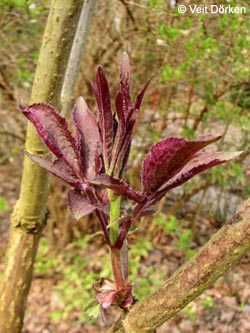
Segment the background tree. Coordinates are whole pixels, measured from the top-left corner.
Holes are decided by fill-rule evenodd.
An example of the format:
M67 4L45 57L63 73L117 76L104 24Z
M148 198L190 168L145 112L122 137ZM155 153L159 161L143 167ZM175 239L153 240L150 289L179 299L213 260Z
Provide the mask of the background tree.
M46 224L46 201L48 194L48 188L49 182L48 175L32 163L29 159L25 158L20 196L11 218L11 227L8 248L6 256L6 265L3 277L1 282L0 303L0 332L21 332L27 297L31 282L33 266L40 236L42 231ZM46 101L58 106L60 105L60 95L65 72L78 19L82 4L82 0L62 1L53 0L51 4L51 8L44 35L43 42L39 58L31 96L31 103ZM29 125L27 132L26 149L40 155L47 155L47 151L36 134L33 127Z

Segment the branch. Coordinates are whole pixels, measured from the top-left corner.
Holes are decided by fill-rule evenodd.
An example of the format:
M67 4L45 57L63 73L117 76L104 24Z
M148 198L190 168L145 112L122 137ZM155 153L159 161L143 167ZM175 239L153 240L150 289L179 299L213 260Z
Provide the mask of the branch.
M205 290L209 287L230 268L239 261L242 256L250 249L250 198L242 206L235 216L216 233L205 246L203 246L197 254L188 262L177 270L175 274L167 280L159 290L145 298L144 300L134 306L123 321L119 327L113 326L108 333L149 333L171 318Z
M63 115L67 115L72 107L74 98L73 94L77 76L78 76L78 72L83 53L85 49L90 28L94 9L96 0L85 0L82 9L72 47L63 85L61 93L62 111L61 111Z

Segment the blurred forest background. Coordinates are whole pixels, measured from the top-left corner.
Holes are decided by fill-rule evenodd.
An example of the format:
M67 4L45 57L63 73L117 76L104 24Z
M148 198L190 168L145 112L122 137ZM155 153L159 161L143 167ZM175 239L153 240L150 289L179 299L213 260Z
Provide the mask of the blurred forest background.
M232 214L250 194L249 144L250 140L250 24L250 1L221 1L225 4L244 6L247 10L247 14L182 15L177 13L175 1L147 0L132 1L122 0L103 0L97 1L87 47L81 65L74 97L83 96L93 111L96 107L91 87L97 65L102 64L110 83L112 97L119 88L118 70L121 55L124 50L128 51L131 60L132 92L136 93L150 75L154 76L142 107L131 154L127 180L135 188L139 188L141 161L153 143L166 136L179 135L190 139L205 133L221 134L222 138L214 149L229 151L245 150L240 160L213 169L173 191L159 203L157 214L149 218L142 218L129 240L131 276L135 283L135 295L141 299L157 288L165 277L169 276L184 262L189 259ZM89 318L84 309L93 295L92 283L101 276L107 277L111 274L107 252L101 235L91 236L99 230L96 220L92 215L77 222L71 216L66 206L65 185L53 178L48 203L48 223L40 244L25 322L25 333L106 332L100 319ZM43 31L46 22L50 0L1 0L0 41L0 236L0 279L3 268L8 232L9 216L18 196L22 165L26 126L26 121L17 109L18 99L21 95L23 105L28 104ZM242 333L250 332L250 258L249 253L240 264L183 311L161 328L158 332L173 333ZM209 1L181 1L186 4L209 4Z

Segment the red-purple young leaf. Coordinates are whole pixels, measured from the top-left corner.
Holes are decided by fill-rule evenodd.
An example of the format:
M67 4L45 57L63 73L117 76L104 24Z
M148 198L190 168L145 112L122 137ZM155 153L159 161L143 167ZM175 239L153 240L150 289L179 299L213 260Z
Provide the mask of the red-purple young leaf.
M125 110L124 112L125 105L125 101L123 96L121 92L119 92L116 97L116 110L118 117L118 127L116 132L115 139L113 147L112 156L110 167L110 168L113 172L117 159L118 155L120 151L124 140L124 136L126 135Z
M220 136L214 137L206 136L202 137L196 141L188 141L182 138L174 137L167 138L160 141L152 146L151 150L144 160L142 170L142 182L144 190L147 194L154 193L170 179L174 177L193 157L198 151L210 144L220 139Z
M243 152L200 152L195 155L178 173L165 184L160 188L153 201L154 203L159 200L171 189L181 185L198 174L206 170L223 163L227 162L240 156Z
M130 93L130 66L128 54L125 51L122 56L120 68L120 79L121 91L124 98L125 105L124 112L125 117L127 116L127 112L128 112L131 107L132 109L132 103Z
M111 306L115 299L117 292L116 290L109 290L111 291L107 291L97 294L96 297L98 302L101 306L102 309L107 309Z
M96 297L99 303L103 309L107 309L108 308L114 303L115 299L115 297L118 292L114 283L110 280L105 278L101 278L100 280L96 281L93 285L93 289L94 289L96 293Z
M201 141L209 140L214 138L214 135L213 135L209 133L207 134L205 134L198 136L198 140L197 138L198 141L203 140Z
M20 109L23 113L33 124L36 128L40 137L45 144L51 152L55 154L58 158L63 160L71 167L79 173L80 171L79 160L79 156L77 150L76 143L70 131L69 132L68 124L65 118L60 115L57 110L50 105L46 103L38 103L27 107L20 106Z
M96 297L103 310L107 309L112 305L118 305L124 308L128 308L134 303L134 299L132 295L132 288L133 284L132 281L126 281L126 290L119 290L115 284L115 283L110 280L105 278L101 278L101 279L94 283L93 285L93 289L94 289L96 293Z
M89 182L93 184L102 186L102 187L111 189L120 195L124 196L139 203L143 201L145 197L141 192L133 190L130 186L123 181L112 177L106 174L101 174L94 180L93 180Z
M122 139L119 147L115 144L114 148L113 153L116 158L114 165L112 162L112 170L114 171L114 175L119 178L122 178L124 170L125 170L128 159L129 156L131 143L134 124L135 124L135 120L131 119L127 125Z
M71 211L73 215L77 220L84 216L89 214L93 212L97 207L93 205L85 198L83 196L81 193L81 192L73 190L69 190L67 194L68 200L68 204Z
M78 185L81 180L75 176L71 168L63 161L58 159L53 161L49 159L39 156L31 154L30 153L26 151L26 155L35 163L47 171L58 177L67 183L74 187Z
M123 178L123 176L126 171L127 164L130 152L131 145L131 141L130 141L127 146L126 145L124 152L125 150L124 158L122 160L122 164L121 162L120 169L119 178Z
M135 110L139 110L144 96L147 89L152 79L152 77L150 77L146 82L144 86L140 92L138 94L134 103L134 108Z
M121 128L125 128L125 114L126 106L124 98L122 93L120 92L119 91L116 97L116 111L118 116L119 122L119 124Z
M131 118L126 127L126 130L123 143L117 159L118 160L118 164L120 165L124 159L127 151L130 149L130 145L131 145L133 131L136 120Z
M111 106L110 94L109 87L107 80L103 71L100 65L97 70L96 81L96 88L94 88L94 92L96 93L96 97L99 111L98 118L100 124L101 136L102 134L103 150L104 160L106 169L108 169L110 164L114 137L113 118Z
M82 97L79 97L73 109L72 115L75 126L77 130L78 148L81 153L81 158L83 173L85 177L90 179L94 178L96 174L95 167L96 158L98 147L100 144L100 137L96 119L92 112L88 108L86 103Z

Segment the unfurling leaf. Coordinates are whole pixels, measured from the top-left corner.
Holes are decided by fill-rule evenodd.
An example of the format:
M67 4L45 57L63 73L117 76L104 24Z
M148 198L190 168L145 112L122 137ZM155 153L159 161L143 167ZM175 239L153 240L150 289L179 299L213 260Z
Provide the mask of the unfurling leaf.
M152 79L152 77L150 77L146 82L144 86L140 92L139 92L137 96L134 104L134 108L135 110L139 110L144 96L147 89Z
M105 278L101 278L101 279L95 282L93 286L93 290L94 289L96 293L96 297L98 301L98 302L104 310L108 308L114 303L115 299L115 297L118 292L114 283L110 280Z
M130 66L128 54L125 51L122 56L120 68L120 80L121 92L123 96L124 100L125 107L124 110L124 115L126 119L129 111L132 106L132 102L130 94Z
M85 198L83 196L79 191L71 190L69 190L67 194L68 196L68 204L71 211L74 216L77 220L84 216L89 214L93 212L97 207L93 205Z
M142 170L142 182L144 190L147 194L156 193L167 181L175 176L194 156L198 151L210 144L220 139L220 135L219 137L213 137L209 135L200 138L196 141L188 141L182 138L174 137L167 138L160 141L152 146L151 150L144 160Z
M46 103L39 103L26 107L20 106L20 109L23 113L33 124L36 128L40 137L45 144L48 148L55 156L64 161L72 168L77 172L80 173L79 156L75 140L72 135L68 127L68 124L65 118L60 115L57 110L50 105Z
M130 281L126 281L126 288L125 290L121 290L117 289L117 287L114 282L106 278L101 278L93 284L93 289L95 290L96 294L96 298L100 305L102 309L106 310L107 309L112 305L119 305L123 307L124 308L128 308L134 303L134 299L132 295L132 289L133 283Z
M73 109L72 114L73 119L77 132L78 149L79 149L81 156L81 162L84 175L86 178L93 179L96 174L96 160L98 152L98 147L100 144L100 137L96 119L92 112L88 108L86 103L82 97L79 97Z
M96 80L96 84L93 84L93 87L96 98L98 109L98 120L100 129L103 148L103 153L105 165L106 170L108 170L111 159L112 150L114 137L114 128L113 117L112 113L110 95L109 86L106 77L100 65L97 70Z
M147 88L151 79L148 80L142 89L137 96L135 102L132 102L130 91L130 67L128 54L124 52L122 57L120 69L120 90L117 94L115 103L116 105L116 111L118 118L118 126L114 142L112 154L111 164L110 166L111 174L118 178L122 178L125 170L129 155L132 137L133 130L141 103Z
M47 171L58 177L70 185L74 187L78 187L81 182L81 181L74 173L74 172L64 161L57 159L53 161L47 158L31 154L27 151L26 150L26 155L35 163Z
M153 202L160 200L166 193L168 191L176 187L181 185L198 174L206 170L218 165L229 161L240 156L243 152L202 152L196 154L181 170L181 171L172 178L160 188Z

